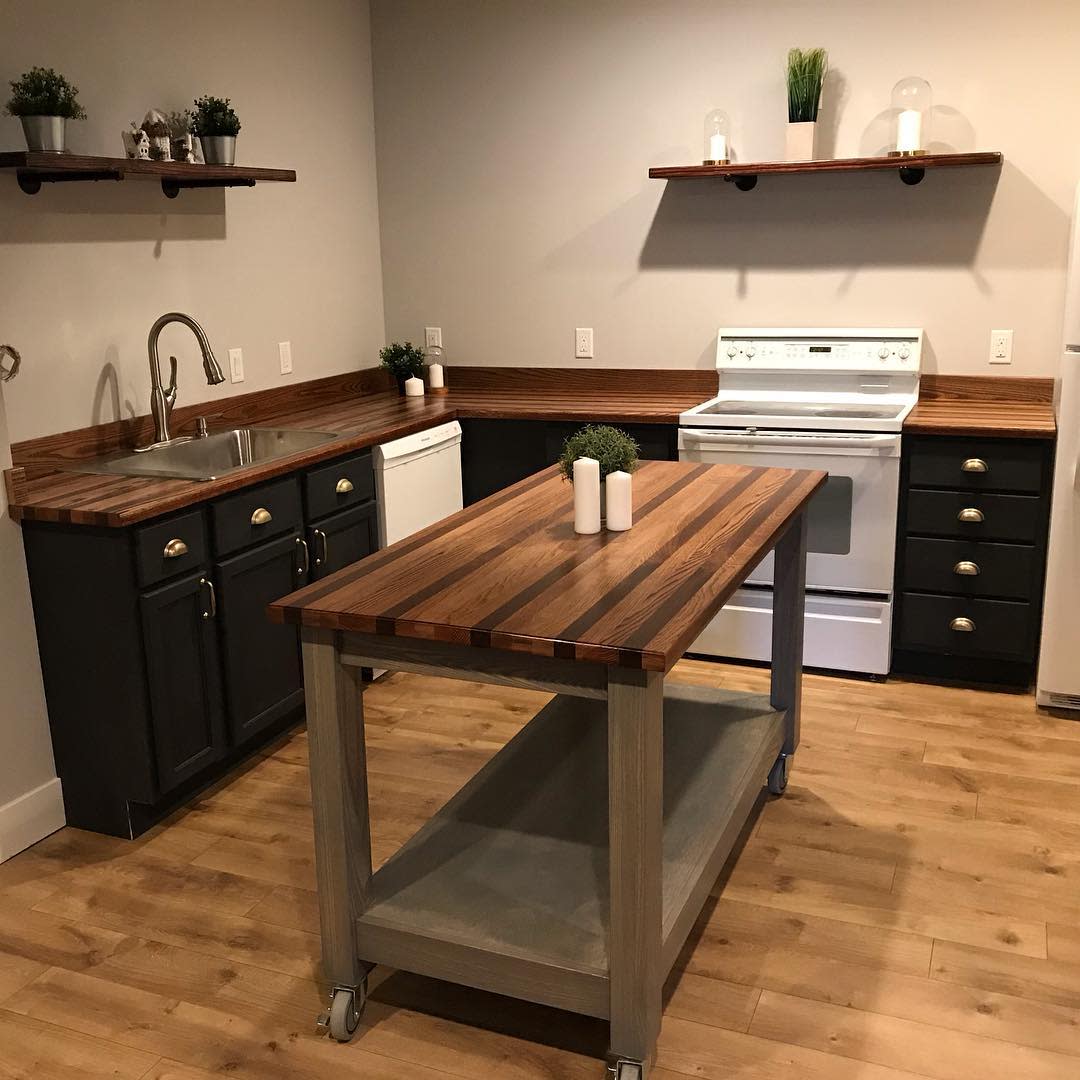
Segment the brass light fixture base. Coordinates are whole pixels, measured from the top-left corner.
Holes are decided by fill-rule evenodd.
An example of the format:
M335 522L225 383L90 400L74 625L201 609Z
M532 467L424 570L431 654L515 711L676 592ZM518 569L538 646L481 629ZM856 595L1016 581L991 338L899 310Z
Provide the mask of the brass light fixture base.
M701 163L705 166L722 166L731 164L731 158L726 158L724 159L706 159Z
M895 150L887 152L887 157L910 157L925 156L928 151L921 149L917 150Z

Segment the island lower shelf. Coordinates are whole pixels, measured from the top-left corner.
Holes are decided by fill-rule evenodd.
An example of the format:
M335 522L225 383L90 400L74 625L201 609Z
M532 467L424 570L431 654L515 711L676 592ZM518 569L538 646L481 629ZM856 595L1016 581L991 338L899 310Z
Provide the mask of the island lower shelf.
M607 936L609 885L608 868L607 719L605 702L558 695L373 876L357 926L358 952L361 959L603 1018L609 1015ZM761 696L670 683L664 695L663 974L669 972L715 880L755 804L783 742L784 715Z

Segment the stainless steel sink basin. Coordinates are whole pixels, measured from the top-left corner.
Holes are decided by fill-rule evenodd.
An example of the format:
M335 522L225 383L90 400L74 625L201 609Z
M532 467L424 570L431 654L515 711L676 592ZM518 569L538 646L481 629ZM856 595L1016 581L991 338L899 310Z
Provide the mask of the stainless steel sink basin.
M90 460L71 467L77 471L101 474L170 478L208 481L250 466L282 458L323 444L338 438L337 434L315 431L263 428L243 428L202 437L175 441L165 446L141 452Z

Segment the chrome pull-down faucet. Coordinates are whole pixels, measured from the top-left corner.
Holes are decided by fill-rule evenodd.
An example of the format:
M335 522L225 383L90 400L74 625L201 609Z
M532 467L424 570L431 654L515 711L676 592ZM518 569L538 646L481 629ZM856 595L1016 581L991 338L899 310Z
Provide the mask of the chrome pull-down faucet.
M168 387L162 386L158 349L158 339L163 328L170 323L179 322L191 329L199 344L208 385L215 385L224 382L225 377L214 355L212 348L202 327L190 316L176 311L163 315L155 321L149 332L148 349L152 388L151 389L150 406L155 428L154 442L149 446L140 449L147 450L176 441L170 437L169 423L177 392L177 361L175 356L170 356L170 379Z

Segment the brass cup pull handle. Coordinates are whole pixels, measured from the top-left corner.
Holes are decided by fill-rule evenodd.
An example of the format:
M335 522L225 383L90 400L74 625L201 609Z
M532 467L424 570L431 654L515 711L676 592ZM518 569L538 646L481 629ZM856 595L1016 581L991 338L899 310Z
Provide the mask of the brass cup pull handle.
M985 473L989 472L987 463L983 459L977 458L969 458L964 461L961 466L962 471L969 473Z
M964 508L958 514L958 521L965 523L982 523L985 519L983 512L976 508Z
M265 508L260 507L253 512L250 519L251 524L256 526L266 524L272 522L272 514Z
M341 478L336 482L335 490L337 494L346 494L351 492L355 489L353 483L347 478Z
M949 628L954 631L965 632L973 632L975 629L975 624L970 618L964 617L958 617L951 620L949 624Z
M206 589L208 594L208 609L203 611L203 619L216 618L217 610L216 593L215 588L212 582L205 578L200 578L199 585Z
M953 568L953 573L962 576L976 576L980 574L980 568L975 562L967 560L963 560L956 563Z
M180 557L187 554L189 550L188 546L182 539L174 538L167 542L163 550L163 557L168 559Z

